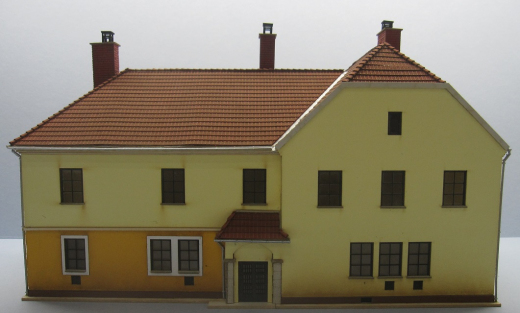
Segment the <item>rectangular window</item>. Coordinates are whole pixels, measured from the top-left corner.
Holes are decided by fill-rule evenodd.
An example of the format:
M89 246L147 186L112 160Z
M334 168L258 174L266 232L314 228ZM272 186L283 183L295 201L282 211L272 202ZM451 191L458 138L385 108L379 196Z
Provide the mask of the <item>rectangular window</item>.
M388 112L388 135L401 135L402 129L402 112Z
M342 171L318 171L318 206L324 207L331 206L342 206Z
M89 275L88 243L88 236L61 236L62 258L62 269L63 275Z
M430 274L431 246L431 242L410 242L408 252L408 276L429 276Z
M443 199L443 206L465 206L466 194L466 171L445 171L444 174Z
M199 271L199 240L179 240L178 243L179 266L178 267L179 271Z
M266 204L266 169L243 169L243 204Z
M185 204L185 176L184 169L162 169L161 177L162 181L162 204Z
M202 237L158 236L147 236L148 256L148 275L153 276L202 276Z
M383 171L382 174L381 200L381 206L384 207L398 206L400 207L404 206L405 171Z
M76 169L60 169L60 177L61 199L61 203L84 203L83 186L82 169Z
M379 276L401 276L402 250L402 243L380 243L379 258Z
M351 243L350 248L350 277L372 277L373 251L373 243Z

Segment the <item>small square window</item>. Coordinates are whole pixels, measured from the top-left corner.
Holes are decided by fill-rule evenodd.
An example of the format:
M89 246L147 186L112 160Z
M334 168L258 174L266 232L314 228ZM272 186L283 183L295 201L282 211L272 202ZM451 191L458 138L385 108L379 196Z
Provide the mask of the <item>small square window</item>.
M414 281L413 284L413 290L423 290L423 281Z
M385 281L385 290L394 290L394 281Z
M193 286L194 284L194 277L192 276L188 277L184 277L184 285L187 286Z
M388 112L388 135L401 135L402 129L402 112Z
M81 276L71 276L71 284L74 285L81 285Z

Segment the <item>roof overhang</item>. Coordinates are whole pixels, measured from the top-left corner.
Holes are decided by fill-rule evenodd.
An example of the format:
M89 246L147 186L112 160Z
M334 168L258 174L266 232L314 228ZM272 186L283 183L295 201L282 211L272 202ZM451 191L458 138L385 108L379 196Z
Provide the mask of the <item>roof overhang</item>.
M7 146L7 148L19 153L50 154L203 154L211 155L218 154L278 154L278 152L273 150L273 146L237 146L215 147L130 147L64 147L58 147L54 146L50 147L40 146Z
M495 140L504 150L508 150L509 146L498 134L470 105L449 83L406 83L386 82L382 83L370 82L343 82L335 88L327 95L327 91L306 110L300 117L273 145L273 150L279 150L293 137L317 114L344 89L353 88L376 88L380 89L384 88L407 89L444 89L450 93L477 121ZM332 89L333 85L328 89Z

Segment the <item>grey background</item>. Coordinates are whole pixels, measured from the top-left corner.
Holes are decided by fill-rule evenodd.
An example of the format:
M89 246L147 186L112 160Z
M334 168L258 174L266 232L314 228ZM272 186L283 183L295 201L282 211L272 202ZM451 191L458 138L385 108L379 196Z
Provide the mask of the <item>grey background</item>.
M278 35L276 43L276 68L347 68L377 43L376 35L383 19L394 20L394 27L403 29L401 51L450 83L513 148L520 147L520 94L518 90L520 67L518 29L520 2L511 0L483 1L450 0L342 1L331 0L247 1L230 0L218 1L140 1L96 0L84 1L50 0L46 1L2 0L0 4L0 144L4 145L92 89L91 42L100 42L100 30L115 31L115 41L120 44L120 69L131 68L258 68L260 34L263 22L272 22ZM21 229L18 159L7 149L0 146L0 238L21 238ZM502 236L520 236L520 213L515 204L520 202L520 159L514 151L507 164L504 195Z

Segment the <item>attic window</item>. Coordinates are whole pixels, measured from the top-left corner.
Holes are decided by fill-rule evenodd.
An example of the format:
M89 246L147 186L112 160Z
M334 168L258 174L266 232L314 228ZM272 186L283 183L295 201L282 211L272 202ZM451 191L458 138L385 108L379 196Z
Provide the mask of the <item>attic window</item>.
M402 112L388 112L388 135L401 135L402 131Z

